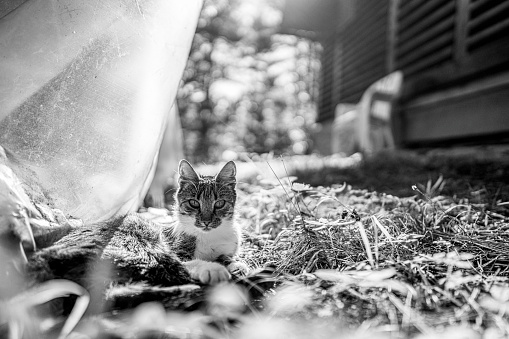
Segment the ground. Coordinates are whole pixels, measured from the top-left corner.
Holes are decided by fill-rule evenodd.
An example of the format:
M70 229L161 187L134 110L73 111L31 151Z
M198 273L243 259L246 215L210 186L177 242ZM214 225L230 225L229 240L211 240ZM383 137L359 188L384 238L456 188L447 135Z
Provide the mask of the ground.
M503 338L509 336L509 268L509 155L504 148L488 148L392 152L363 159L358 155L343 157L304 156L285 158L246 156L239 163L238 203L239 219L247 233L241 257L254 272L247 278L236 277L232 283L211 288L200 294L192 287L182 289L173 301L159 300L135 307L127 312L107 312L81 326L79 331L93 337L148 338L441 338ZM150 210L144 214L156 221L168 217L165 211Z

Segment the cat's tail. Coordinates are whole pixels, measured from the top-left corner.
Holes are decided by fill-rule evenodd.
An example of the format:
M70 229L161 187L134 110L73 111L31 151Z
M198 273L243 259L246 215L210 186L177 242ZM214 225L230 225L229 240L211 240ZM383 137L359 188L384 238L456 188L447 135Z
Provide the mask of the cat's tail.
M202 305L205 300L205 295L203 290L200 286L192 284L181 285L169 287L157 286L151 286L143 282L138 283L116 284L111 285L107 290L105 294L108 309L113 310L119 310L133 308L145 302L157 302L162 304L165 309L176 309L190 311L196 310Z

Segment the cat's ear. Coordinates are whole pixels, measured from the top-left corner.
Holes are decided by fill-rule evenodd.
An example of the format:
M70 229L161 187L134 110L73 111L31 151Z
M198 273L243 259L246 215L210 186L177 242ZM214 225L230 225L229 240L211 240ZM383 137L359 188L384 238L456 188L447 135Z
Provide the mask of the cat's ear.
M231 183L235 183L236 181L236 177L235 179L236 173L236 166L234 162L232 161L227 162L224 166L216 176L216 181L218 182Z
M179 166L179 180L187 180L195 182L198 182L199 180L198 174L195 171L189 162L184 159L180 161Z

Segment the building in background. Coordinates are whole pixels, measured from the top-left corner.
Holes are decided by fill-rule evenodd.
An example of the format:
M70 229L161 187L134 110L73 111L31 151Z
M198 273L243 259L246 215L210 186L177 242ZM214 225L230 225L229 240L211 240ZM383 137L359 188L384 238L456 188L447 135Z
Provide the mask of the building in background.
M318 122L323 125L317 145L323 153L330 153L331 127L336 106L341 103L357 103L366 89L373 83L393 71L400 70L405 74L403 92L394 115L394 131L398 144L403 147L413 147L509 142L509 1L479 0L415 0L411 1L395 0L286 0L282 26L283 31L310 36L311 31L323 46Z

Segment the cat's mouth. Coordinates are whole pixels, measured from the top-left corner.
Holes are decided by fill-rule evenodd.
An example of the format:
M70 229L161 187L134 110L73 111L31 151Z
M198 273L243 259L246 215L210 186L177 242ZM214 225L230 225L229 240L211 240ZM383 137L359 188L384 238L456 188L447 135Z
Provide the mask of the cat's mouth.
M209 232L217 228L218 224L214 222L206 222L200 221L202 222L196 222L195 225L197 228L205 232Z
M214 228L210 226L212 225L205 225L203 224L198 228L205 232L208 232L214 229Z

